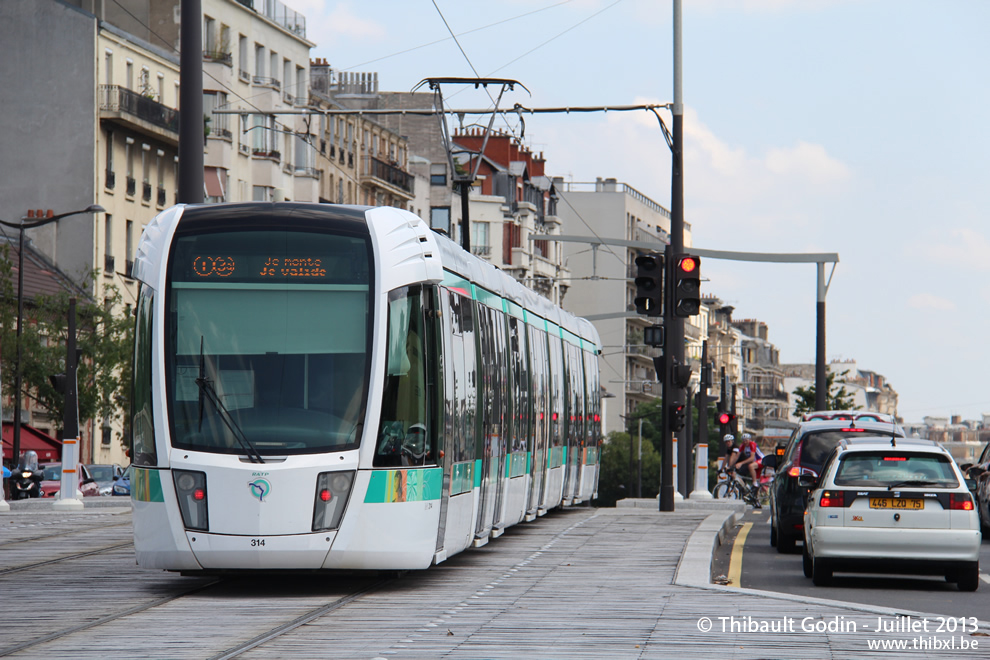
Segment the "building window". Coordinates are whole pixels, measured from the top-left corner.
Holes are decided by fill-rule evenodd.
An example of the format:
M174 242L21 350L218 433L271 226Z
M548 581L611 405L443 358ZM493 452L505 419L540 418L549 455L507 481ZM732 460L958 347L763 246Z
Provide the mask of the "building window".
M112 244L112 237L113 233L112 228L112 216L108 212L104 217L104 275L107 277L113 277L114 271L114 262Z
M111 50L107 49L105 52L105 82L108 86L113 84L113 59Z
M125 86L127 89L134 90L133 71L133 61L127 58L125 69Z
M165 77L163 73L159 72L157 75L158 99L159 103L165 104L164 89L165 91Z
M255 75L257 79L265 76L265 47L259 44L255 44Z
M136 189L136 181L134 177L134 139L129 137L125 139L125 157L126 179L126 193L129 197L135 195Z
M115 184L115 179L113 155L113 131L106 131L106 150L105 187L108 189L113 189Z
M430 185L443 186L447 185L446 165L442 164L431 164L430 169Z
M486 258L490 254L489 231L489 224L486 222L471 222L471 249L472 253Z
M448 235L450 235L450 207L431 207L430 212L430 228L442 230Z

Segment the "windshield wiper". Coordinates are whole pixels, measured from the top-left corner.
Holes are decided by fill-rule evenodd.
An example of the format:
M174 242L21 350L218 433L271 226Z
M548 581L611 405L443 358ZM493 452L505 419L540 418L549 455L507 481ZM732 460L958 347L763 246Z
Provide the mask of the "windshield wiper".
M206 377L203 350L203 337L201 337L200 374L195 381L200 390L201 399L200 406L200 426L201 428L203 411L202 400L204 396L213 404L221 420L230 431L238 442L246 451L252 463L265 463L264 459L248 439L220 399L210 379Z
M923 480L908 480L889 485L888 487L888 491L892 490L892 489L904 486L931 486L940 485L941 481Z

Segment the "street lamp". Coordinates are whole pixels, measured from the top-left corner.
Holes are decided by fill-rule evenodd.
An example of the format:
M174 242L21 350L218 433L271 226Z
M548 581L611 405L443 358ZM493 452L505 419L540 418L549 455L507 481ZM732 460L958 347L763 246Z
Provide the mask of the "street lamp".
M84 209L50 216L30 222L26 222L27 218L22 217L20 223L12 223L0 220L0 225L18 229L19 233L18 256L18 276L15 373L13 434L12 457L15 463L19 461L21 424L22 352L21 338L22 332L23 298L24 246L24 229L33 229L73 215L102 213L106 210L98 204L93 204Z

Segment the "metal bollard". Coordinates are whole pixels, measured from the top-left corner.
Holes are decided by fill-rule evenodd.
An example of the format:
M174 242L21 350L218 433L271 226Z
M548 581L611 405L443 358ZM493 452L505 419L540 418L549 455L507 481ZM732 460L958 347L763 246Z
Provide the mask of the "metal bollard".
M689 497L694 500L710 500L714 498L708 489L708 446L705 444L699 444L695 446L695 486Z

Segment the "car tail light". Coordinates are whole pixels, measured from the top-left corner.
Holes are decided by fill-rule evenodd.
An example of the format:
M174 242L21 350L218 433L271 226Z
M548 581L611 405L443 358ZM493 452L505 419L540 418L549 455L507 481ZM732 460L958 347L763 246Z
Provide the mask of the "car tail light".
M798 477L804 475L809 475L816 478L819 474L815 471L809 468L794 466L789 469L788 475L792 477Z
M352 487L354 475L353 471L322 472L317 477L312 528L313 531L322 531L335 529L339 526L350 491Z
M963 510L970 511L974 510L974 503L970 494L966 493L959 493L961 494L952 493L949 498L950 502L950 509L955 510Z
M172 470L173 478L180 510L185 528L202 531L209 531L206 482L206 473L195 471Z
M835 507L845 507L844 498L844 491L825 491L821 496L820 501L820 505L822 508Z

